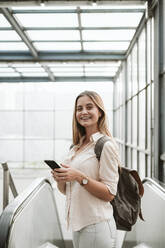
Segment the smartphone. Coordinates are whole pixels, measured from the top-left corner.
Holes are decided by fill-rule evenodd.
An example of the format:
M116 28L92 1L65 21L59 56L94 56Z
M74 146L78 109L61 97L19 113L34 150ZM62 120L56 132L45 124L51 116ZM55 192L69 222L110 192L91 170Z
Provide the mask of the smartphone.
M57 168L61 168L61 166L53 160L44 160L45 163L53 170Z

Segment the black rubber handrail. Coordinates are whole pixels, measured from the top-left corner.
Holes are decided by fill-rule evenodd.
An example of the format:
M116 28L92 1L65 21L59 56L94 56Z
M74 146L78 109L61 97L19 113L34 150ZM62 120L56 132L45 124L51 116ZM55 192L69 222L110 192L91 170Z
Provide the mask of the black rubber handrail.
M37 179L33 181L31 185L24 191L19 195L5 208L0 217L0 248L6 248L7 246L7 242L10 231L10 229L12 222L13 218L22 208L28 201L40 188L43 184L48 183L52 188L51 184L47 178L37 178Z
M146 177L146 178L142 180L142 182L143 184L148 183L149 183L149 184L154 186L162 192L165 193L165 188L159 184L159 183L152 179L148 177Z

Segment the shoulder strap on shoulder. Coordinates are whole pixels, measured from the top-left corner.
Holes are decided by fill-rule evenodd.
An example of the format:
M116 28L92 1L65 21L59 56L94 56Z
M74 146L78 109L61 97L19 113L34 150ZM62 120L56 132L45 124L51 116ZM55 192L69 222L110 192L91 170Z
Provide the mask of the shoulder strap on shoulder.
M69 149L71 150L74 146L74 144L71 144Z
M100 159L103 147L106 142L110 140L110 138L106 136L101 136L103 137L99 138L95 145L94 151L96 155L96 157L98 160L99 162L100 160Z

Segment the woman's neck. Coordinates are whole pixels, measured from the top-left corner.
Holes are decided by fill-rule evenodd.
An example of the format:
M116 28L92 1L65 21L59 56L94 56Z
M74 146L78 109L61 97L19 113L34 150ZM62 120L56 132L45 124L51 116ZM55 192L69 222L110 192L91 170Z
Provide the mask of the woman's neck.
M89 142L90 140L91 135L92 135L100 130L97 129L93 130L88 130L90 129L86 130L85 141L85 142Z

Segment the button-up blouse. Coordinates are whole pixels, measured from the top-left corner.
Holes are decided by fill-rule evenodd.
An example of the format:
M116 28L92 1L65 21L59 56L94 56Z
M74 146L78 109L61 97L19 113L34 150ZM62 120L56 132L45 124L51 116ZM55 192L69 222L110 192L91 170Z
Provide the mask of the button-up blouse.
M118 177L118 167L119 163L118 154L118 149L114 142L111 140L105 143L101 154L100 163L97 159L94 150L95 145L98 139L104 135L99 132L97 132L90 137L91 142L81 151L76 153L77 147L75 146L70 150L64 162L63 163L68 165L85 173L88 177L101 182L106 185L111 194L115 195L117 190ZM67 226L73 230L73 231L77 231L88 225L97 223L102 221L111 219L113 216L113 209L111 203L100 199L90 193L82 186L76 181L66 182L66 212Z

